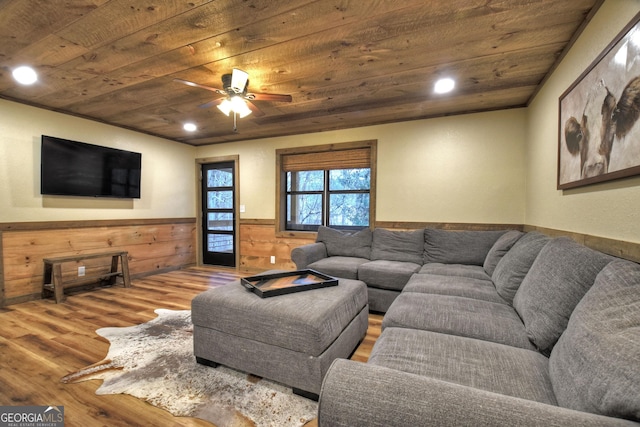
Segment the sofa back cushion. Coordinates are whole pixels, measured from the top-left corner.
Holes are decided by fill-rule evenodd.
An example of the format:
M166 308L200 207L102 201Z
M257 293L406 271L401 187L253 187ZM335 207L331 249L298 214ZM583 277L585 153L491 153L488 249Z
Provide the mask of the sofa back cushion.
M525 233L515 230L508 230L506 233L499 237L489 251L484 261L483 266L486 273L490 276L492 275L498 263L504 256L523 235Z
M552 385L559 405L572 409L640 421L640 332L640 265L626 260L616 260L607 265L597 276L594 284L575 309L570 319L566 330L559 339L550 356L549 366Z
M519 239L497 264L491 276L498 294L506 301L511 304L516 293L522 281L528 272L543 246L552 239L538 232L533 231L527 233Z
M425 243L424 244L425 253L424 258L424 263L433 262L448 264L458 264L477 265L482 266L489 251L498 239L507 230L491 231L453 231L427 228L424 232Z
M373 232L373 240L371 254L371 260L381 260L410 262L422 265L423 261L424 243L424 229L412 231L394 231L380 228L376 228Z
M323 242L327 249L327 256L339 256L354 257L370 259L372 239L372 231L368 228L355 232L345 232L320 225L318 232L316 242Z
M566 237L554 238L543 247L520 286L513 300L513 306L523 320L529 339L542 354L549 355L559 337L566 328L568 320L577 304L593 284L596 276L614 258L581 245Z

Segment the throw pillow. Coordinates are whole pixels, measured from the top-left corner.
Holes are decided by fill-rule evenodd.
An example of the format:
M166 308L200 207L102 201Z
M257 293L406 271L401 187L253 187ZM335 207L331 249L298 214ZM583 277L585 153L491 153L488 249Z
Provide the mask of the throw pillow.
M612 261L612 257L586 247L566 237L560 237L550 241L540 252L513 299L513 306L523 321L529 339L542 354L549 355L559 337L566 328L568 320L576 305L594 283L595 278L605 265Z
M570 319L567 328L552 351L549 363L551 381L559 406L603 415L640 421L640 321L640 265L626 260L616 260L607 265L597 276L594 284L577 306Z
M515 230L510 230L501 236L492 247L485 258L483 266L486 273L490 276L492 275L498 263L502 258L525 233Z
M447 264L458 264L477 265L482 266L489 251L499 237L505 233L505 230L495 231L453 231L427 228L424 235L425 239L424 250L425 248L425 263L431 262L435 262Z
M422 265L423 260L424 242L424 229L412 231L395 231L380 228L376 228L373 232L373 240L371 254L371 260L384 260L393 261L410 262Z
M320 225L318 232L316 242L323 242L327 249L327 256L339 256L356 257L370 259L372 239L372 231L368 228L355 232L345 232Z
M550 238L538 232L533 231L527 233L519 239L497 264L491 276L498 294L506 301L511 304L516 293L522 281L528 272L543 246L549 242Z

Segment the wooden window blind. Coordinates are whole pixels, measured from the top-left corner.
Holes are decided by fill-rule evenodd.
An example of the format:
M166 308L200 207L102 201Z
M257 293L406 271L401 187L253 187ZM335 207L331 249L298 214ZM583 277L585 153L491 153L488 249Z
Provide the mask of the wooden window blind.
M281 168L283 172L296 171L320 170L339 169L364 168L371 167L371 147L364 147L362 148L314 152L283 154L281 161Z

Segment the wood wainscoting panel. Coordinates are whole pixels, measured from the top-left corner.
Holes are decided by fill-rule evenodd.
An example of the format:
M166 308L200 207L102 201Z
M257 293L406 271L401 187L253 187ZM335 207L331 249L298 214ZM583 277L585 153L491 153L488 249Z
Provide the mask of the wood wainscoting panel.
M149 220L134 220L130 226L125 221L101 222L97 223L76 221L69 223L64 222L38 223L30 228L28 223L13 224L1 228L2 265L2 278L4 293L4 305L40 298L43 284L43 258L73 255L114 250L127 251L131 276L138 277L192 265L196 263L196 218L183 219ZM78 276L78 266L84 266L88 277L109 271L111 260L103 258L98 258L75 263L66 263L63 268L63 277L70 278Z
M640 243L631 242L612 239L575 232L553 229L530 225L526 225L524 231L536 231L552 237L568 237L579 243L598 251L620 258L640 263Z
M293 248L309 243L315 242L316 233L275 233L275 220L244 219L240 224L240 268L244 271L253 273L272 269L295 270L295 265L291 260L290 253ZM465 231L498 230L513 229L523 231L537 230L552 237L567 236L584 245L611 255L636 262L640 262L640 244L579 233L520 224L451 223L386 221L377 221L375 227L393 230L412 230L424 228ZM276 263L271 265L270 260L271 255L276 256Z
M291 250L302 245L315 242L316 233L308 233L308 237L304 237L276 236L275 224L275 220L270 220L252 219L252 220L240 220L240 270L251 273L274 269L285 270L295 270L295 265L291 260ZM271 256L275 256L275 264L270 263Z
M240 270L249 273L254 273L272 269L287 270L294 270L296 266L291 259L291 250L296 247L315 242L317 233L313 232L276 232L275 220L259 219L241 219L240 224ZM523 226L519 224L479 224L394 222L376 222L376 227L397 230L411 230L429 227L452 230L489 230L512 229L522 230ZM276 256L275 264L270 263L270 256Z

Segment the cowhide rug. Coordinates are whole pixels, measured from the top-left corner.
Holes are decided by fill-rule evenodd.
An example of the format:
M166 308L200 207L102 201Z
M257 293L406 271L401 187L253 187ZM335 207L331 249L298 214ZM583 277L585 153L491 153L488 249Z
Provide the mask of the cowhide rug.
M301 426L316 417L317 403L293 394L290 389L282 385L221 366L215 369L197 364L193 355L193 330L189 310L177 311L157 309L158 318L137 326L104 328L98 329L96 333L110 341L110 348L104 360L62 378L62 382L70 383L103 378L103 383L96 391L97 395L125 393L140 398L177 416L197 417L211 422L218 427L263 426Z

